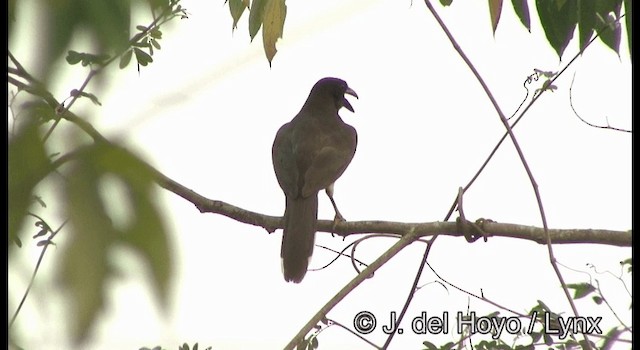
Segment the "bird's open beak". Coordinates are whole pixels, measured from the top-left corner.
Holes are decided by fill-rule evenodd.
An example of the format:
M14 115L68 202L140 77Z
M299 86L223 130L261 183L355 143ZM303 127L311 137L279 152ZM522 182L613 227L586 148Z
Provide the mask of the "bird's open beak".
M354 112L354 110L352 106L345 96L343 99L343 106L352 112ZM346 92L345 90L345 95L347 94L353 96L358 99L358 96L356 92L352 89L348 87L347 88Z

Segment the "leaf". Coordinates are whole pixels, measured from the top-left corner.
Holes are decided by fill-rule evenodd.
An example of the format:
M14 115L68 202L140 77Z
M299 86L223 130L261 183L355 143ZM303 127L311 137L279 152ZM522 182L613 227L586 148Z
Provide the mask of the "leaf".
M95 0L87 1L75 0L76 6L83 8L83 14L84 26L88 28L95 36L98 40L98 45L109 51L119 52L127 47L130 35L130 25L131 7L130 0Z
M161 49L161 45L159 43L156 39L151 39L150 42L152 45L154 47L159 50Z
M74 180L68 182L66 190L67 215L70 221L70 246L64 251L60 282L74 302L71 322L74 326L74 341L79 344L85 339L99 312L105 305L106 281L116 274L108 258L115 247L125 245L131 247L142 259L150 269L153 283L152 290L158 296L163 310L167 310L169 285L173 265L169 249L169 239L154 197L153 172L144 162L125 149L112 145L98 143L89 147L75 161L70 175ZM124 184L127 203L120 203L131 209L133 219L121 228L115 226L104 202L110 199L101 195L100 189L103 184L101 180L107 176L116 176Z
M147 66L148 64L149 63L153 61L152 57L150 55L143 51L139 48L135 47L134 50L137 62L141 65L143 66Z
M81 92L80 95L84 97L88 98L96 105L101 106L101 104L97 97L94 93Z
M500 18L502 7L502 0L489 0L489 8L492 27L492 28L494 35L498 25Z
M72 309L68 321L71 326L73 340L78 346L86 339L92 326L96 320L98 313L104 306L106 282L109 274L107 255L117 237L117 233L105 211L104 206L98 192L98 178L100 174L92 163L96 151L87 152L74 162L74 167L70 176L74 181L67 181L66 196L66 211L69 218L68 244L62 253L61 269L58 281L69 297Z
M556 1L550 0L536 0L536 4L540 20L547 39L549 43L556 52L560 58L573 36L577 22L577 0Z
M124 229L121 236L121 242L131 246L142 258L150 269L153 283L152 290L159 298L161 305L166 310L168 305L169 285L173 265L170 252L169 237L156 203L153 190L155 189L153 175L147 164L125 149L112 146L104 150L95 158L101 172L108 173L115 175L123 181L127 189L129 205L133 210L134 219L128 228Z
M579 40L580 50L585 49L584 48L591 38L593 33L594 29L597 29L595 25L596 21L595 1L578 1L578 16Z
M149 31L149 34L152 38L157 39L161 39L162 37L162 31L160 30L156 27L155 27Z
M514 8L514 10L519 18L521 22L529 32L531 32L530 21L530 17L527 0L512 0L512 4Z
M286 9L285 0L269 0L264 12L263 35L263 46L270 65L277 51L275 44L278 39L282 37L283 33L283 28L286 15Z
M604 341L602 345L601 344L600 349L611 349L616 344L619 337L623 332L623 331L616 328L612 328L604 337Z
M595 287L592 285L588 283L579 283L577 284L567 284L567 288L576 290L575 291L574 295L574 299L578 299L582 298L595 291Z
M132 50L128 50L120 57L119 68L121 69L125 68L130 62L133 52Z
M611 15L608 15L601 23L609 23L606 30L603 30L600 34L600 38L603 43L610 48L615 52L619 54L619 50L621 39L621 28L619 24L615 22L615 18Z
M248 5L248 1L246 5L242 0L229 0L229 7L232 18L233 19L232 30L236 30L234 29L237 28L237 24L238 22Z
M82 59L82 55L79 53L75 51L71 50L69 50L66 57L66 61L70 64L73 65L79 63Z
M25 216L33 198L32 192L34 188L46 175L50 170L50 163L36 125L37 117L32 109L27 109L28 114L25 124L18 130L16 134L9 137L8 150L8 229L10 241L17 241L18 234L24 222Z
M263 23L264 15L264 10L266 5L270 0L253 0L250 8L249 21L249 32L251 40L252 41L256 35Z
M596 21L597 29L606 28L600 32L600 38L602 42L617 53L619 54L619 47L621 39L621 28L619 23L617 20L620 16L622 0L601 0L596 2Z

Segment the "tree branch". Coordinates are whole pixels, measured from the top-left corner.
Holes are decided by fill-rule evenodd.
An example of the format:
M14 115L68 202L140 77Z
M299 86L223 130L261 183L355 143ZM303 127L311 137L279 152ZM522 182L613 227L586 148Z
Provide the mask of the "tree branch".
M317 231L337 234L344 237L356 234L388 233L403 236L411 229L415 230L416 238L433 236L437 234L459 237L464 235L460 225L455 222L434 222L412 223L373 220L341 222L334 224L334 220L318 220ZM262 214L244 209L219 200L209 199L184 186L152 168L157 182L160 186L190 202L202 213L213 213L228 217L239 222L262 227L269 233L282 228L281 217ZM549 234L554 244L569 244L586 243L630 247L632 243L632 231L619 231L599 229L549 229ZM544 229L540 227L495 222L490 220L479 220L476 224L486 233L487 237L502 237L529 240L543 245L547 243ZM470 232L476 229L469 224Z

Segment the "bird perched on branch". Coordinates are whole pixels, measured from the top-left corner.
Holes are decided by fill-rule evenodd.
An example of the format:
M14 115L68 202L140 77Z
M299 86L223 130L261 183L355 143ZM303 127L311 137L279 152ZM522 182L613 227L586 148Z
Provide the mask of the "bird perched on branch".
M286 205L283 220L283 237L281 249L282 267L285 280L298 283L304 278L313 250L317 222L318 192L324 189L329 197L336 213L335 220L344 220L337 207L333 198L333 184L343 173L353 158L357 144L357 133L353 127L343 122L337 111L344 107L354 113L353 107L345 97L345 93L358 98L357 94L343 80L336 78L323 78L314 85L306 101L297 115L278 130L272 148L272 159L276 177L286 197Z

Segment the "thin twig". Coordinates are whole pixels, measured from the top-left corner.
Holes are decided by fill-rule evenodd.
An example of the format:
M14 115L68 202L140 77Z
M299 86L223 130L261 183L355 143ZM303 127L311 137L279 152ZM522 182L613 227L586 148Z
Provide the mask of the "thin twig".
M32 287L44 256L50 244L45 244L42 249L39 257L33 272L28 286L21 300L10 321L9 328L10 330L14 323ZM56 231L53 231L51 235L48 239L50 242L57 234L67 223L68 219L65 220Z
M574 73L569 89L569 98L570 106L576 117L585 124L591 127L603 129L607 129L615 131L631 133L632 131L630 130L613 127L607 123L607 125L606 126L596 125L589 122L582 118L578 112L576 110L573 104L572 98L573 94L572 95L572 90L574 83L575 77L575 73Z
M411 230L399 240L365 269L361 273L357 275L320 309L300 330L285 347L285 350L291 350L304 339L304 336L332 309L350 293L354 289L362 282L393 257L405 247L413 242L415 238L415 231Z

